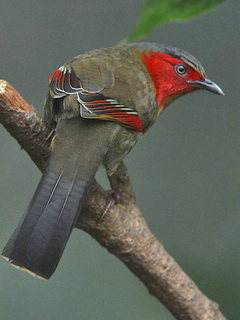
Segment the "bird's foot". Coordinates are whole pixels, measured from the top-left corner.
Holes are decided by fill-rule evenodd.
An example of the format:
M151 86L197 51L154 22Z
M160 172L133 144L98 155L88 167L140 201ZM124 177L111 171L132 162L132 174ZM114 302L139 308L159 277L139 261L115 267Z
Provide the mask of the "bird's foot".
M47 141L51 139L54 135L55 133L55 129L52 129L49 133L47 137L46 138Z
M98 217L98 221L101 221L105 216L112 206L114 206L116 202L115 195L114 197L115 192L113 190L109 190L111 191L108 191L109 197L109 201L107 203L106 207L99 218Z

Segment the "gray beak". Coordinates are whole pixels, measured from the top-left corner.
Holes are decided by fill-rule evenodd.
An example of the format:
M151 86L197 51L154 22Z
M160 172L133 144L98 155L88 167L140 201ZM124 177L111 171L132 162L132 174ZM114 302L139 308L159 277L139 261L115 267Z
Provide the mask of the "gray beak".
M206 78L205 77L204 81L188 81L188 83L189 83L196 87L200 89L204 89L216 94L224 96L225 95L221 88L216 84L210 80Z

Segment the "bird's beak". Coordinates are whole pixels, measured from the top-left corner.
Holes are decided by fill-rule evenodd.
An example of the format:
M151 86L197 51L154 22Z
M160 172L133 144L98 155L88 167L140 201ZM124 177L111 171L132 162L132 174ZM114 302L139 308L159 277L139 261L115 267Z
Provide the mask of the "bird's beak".
M207 90L213 93L224 96L225 95L221 88L216 84L207 78L206 78L202 81L188 81L188 83L189 83L196 87L196 88L203 89Z

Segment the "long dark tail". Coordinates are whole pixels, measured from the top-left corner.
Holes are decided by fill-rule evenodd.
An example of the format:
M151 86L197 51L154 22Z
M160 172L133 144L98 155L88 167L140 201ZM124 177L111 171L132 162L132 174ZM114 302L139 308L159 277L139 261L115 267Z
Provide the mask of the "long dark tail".
M75 118L70 120L61 120L55 140L53 143L53 153L46 172L44 173L26 213L20 222L4 249L2 255L15 266L42 278L49 279L55 270L59 262L68 239L77 219L85 196L108 147L109 141L109 134L104 131L107 127L98 121L87 121L80 118Z

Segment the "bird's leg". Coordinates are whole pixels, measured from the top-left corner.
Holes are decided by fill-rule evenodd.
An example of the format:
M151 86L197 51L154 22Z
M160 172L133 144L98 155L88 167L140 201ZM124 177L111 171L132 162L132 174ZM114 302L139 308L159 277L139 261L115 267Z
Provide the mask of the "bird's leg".
M98 219L98 221L101 221L105 216L107 214L111 207L113 207L116 202L114 198L114 191L111 190L107 192L109 196L109 199L104 210L103 211L101 215Z
M54 136L55 132L55 128L51 130L46 138L46 140L52 140L52 139Z
M103 219L108 212L112 206L116 204L121 206L128 210L131 205L135 204L135 195L131 184L129 175L126 167L123 162L121 162L117 169L111 176L109 174L108 177L111 186L111 190L109 192L108 190L109 199L104 210L99 218L99 221Z
M135 203L135 196L132 185L131 184L130 177L128 173L127 169L124 163L122 162L121 162L116 171L110 176L108 176L109 181L112 189L112 198L114 199L115 203L120 204L124 206L129 206L129 204L131 204Z

